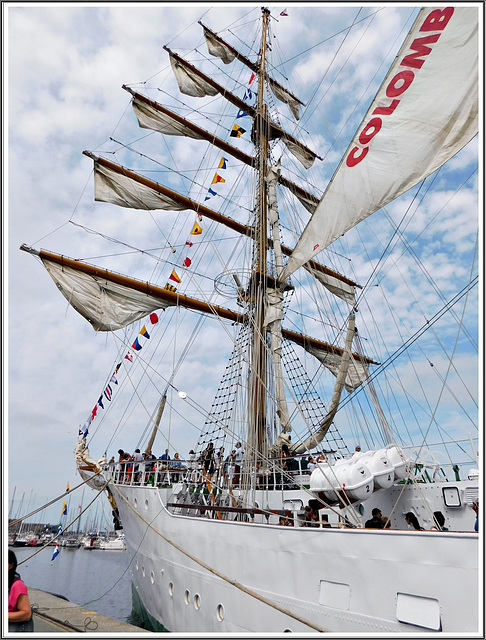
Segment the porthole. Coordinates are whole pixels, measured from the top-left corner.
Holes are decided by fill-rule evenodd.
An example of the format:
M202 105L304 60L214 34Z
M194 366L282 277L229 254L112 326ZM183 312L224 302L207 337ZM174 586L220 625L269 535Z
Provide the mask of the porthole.
M138 507L138 503L137 498L134 498L134 507L136 508Z
M185 591L185 604L188 605L190 604L191 600L191 595L189 590L187 588Z
M142 575L145 579L145 568L142 564Z
M139 567L138 560L136 560L135 563L135 568L138 572Z
M146 499L144 505L145 505L145 509L148 510L149 506L149 502L148 499Z
M199 610L201 605L200 602L200 596L199 594L195 594L194 599L194 608L197 610Z
M150 575L150 579L152 584L155 584L155 575L153 571L151 571Z
M169 590L169 595L172 596L173 596L174 592L174 586L172 582L169 582L168 588Z
M224 607L222 604L218 604L217 609L217 618L219 622L222 622L224 619Z

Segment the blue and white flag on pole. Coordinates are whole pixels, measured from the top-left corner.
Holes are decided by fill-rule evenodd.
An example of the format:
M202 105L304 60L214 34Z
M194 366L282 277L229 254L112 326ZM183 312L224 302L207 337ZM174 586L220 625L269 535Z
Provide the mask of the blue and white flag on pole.
M59 554L59 549L57 543L56 543L55 547L51 560L52 562Z

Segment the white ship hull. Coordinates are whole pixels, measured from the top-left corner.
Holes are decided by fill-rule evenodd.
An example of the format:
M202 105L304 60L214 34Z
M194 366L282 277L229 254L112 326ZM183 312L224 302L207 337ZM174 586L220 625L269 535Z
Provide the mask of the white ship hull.
M170 492L146 487L116 486L115 493L129 552L132 557L133 584L146 613L169 631L187 633L196 632L213 633L244 632L265 633L330 631L334 632L405 633L443 632L452 633L478 631L478 535L473 532L454 532L291 527L170 514L163 504Z

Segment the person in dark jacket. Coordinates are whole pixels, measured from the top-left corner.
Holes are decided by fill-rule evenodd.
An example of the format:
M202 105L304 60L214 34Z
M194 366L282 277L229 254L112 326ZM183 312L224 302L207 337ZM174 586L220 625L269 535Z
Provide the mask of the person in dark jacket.
M380 509L375 507L372 511L372 518L366 521L365 528L372 528L381 529L385 528L385 523L388 522L389 527L389 521L383 517Z

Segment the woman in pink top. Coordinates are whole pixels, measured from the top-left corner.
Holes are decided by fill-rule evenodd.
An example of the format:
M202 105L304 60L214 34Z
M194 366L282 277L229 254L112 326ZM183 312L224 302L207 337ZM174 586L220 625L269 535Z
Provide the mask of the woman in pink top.
M9 589L8 604L8 612L9 632L26 632L33 631L32 611L28 595L27 587L16 572L17 566L17 559L14 552L9 549L8 556L8 585Z

